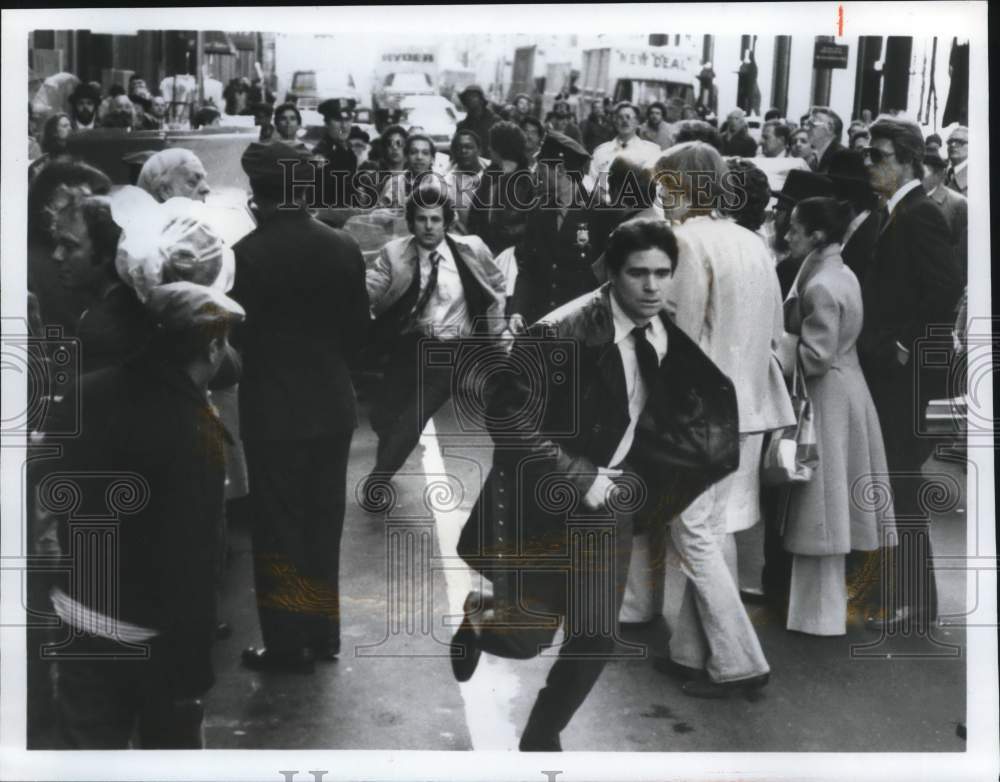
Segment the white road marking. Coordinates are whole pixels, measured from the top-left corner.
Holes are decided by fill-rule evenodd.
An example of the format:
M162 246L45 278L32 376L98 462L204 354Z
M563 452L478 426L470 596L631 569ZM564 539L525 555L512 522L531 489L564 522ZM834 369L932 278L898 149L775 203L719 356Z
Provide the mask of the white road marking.
M483 654L475 674L470 681L459 684L473 750L517 750L517 727L511 719L512 702L520 688L519 679L512 661ZM442 557L456 557L459 536L468 512L467 508L446 512L434 511L437 532ZM449 613L460 616L465 598L471 588L479 588L479 578L469 569L450 568L445 571ZM453 473L447 469L439 444L433 418L427 425L422 435L424 474L431 476Z

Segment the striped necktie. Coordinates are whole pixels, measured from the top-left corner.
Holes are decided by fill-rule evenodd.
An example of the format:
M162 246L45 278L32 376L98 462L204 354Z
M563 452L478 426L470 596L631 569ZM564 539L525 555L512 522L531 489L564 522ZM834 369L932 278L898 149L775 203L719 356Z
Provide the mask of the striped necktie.
M411 319L414 321L420 317L436 287L439 266L440 262L443 258L437 251L432 251L429 256L431 267L427 282L420 295L411 313ZM419 268L417 271L419 275Z

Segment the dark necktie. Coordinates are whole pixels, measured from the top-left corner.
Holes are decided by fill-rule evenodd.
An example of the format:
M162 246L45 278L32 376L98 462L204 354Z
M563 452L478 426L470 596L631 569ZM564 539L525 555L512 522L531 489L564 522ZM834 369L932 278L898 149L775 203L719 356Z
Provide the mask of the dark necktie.
M891 216L887 205L883 205L879 211L879 236L886 230Z
M436 287L439 264L443 257L436 251L432 251L429 256L431 268L426 285L422 291L411 314L411 321L415 321L420 317ZM419 267L416 272L419 276Z
M657 352L653 345L648 341L646 332L650 328L648 324L644 327L636 327L631 330L635 343L635 349L640 373L648 393L652 393L656 385L659 362Z

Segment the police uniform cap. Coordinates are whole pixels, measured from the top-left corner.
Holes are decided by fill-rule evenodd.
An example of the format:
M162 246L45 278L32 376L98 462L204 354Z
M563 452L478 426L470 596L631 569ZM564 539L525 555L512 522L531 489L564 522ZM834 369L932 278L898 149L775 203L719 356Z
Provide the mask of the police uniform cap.
M357 103L354 99L346 98L334 98L323 101L316 109L323 116L325 120L349 120L353 119L355 110Z
M538 155L539 160L562 160L567 166L574 167L584 164L592 157L581 144L572 138L560 132L548 129Z

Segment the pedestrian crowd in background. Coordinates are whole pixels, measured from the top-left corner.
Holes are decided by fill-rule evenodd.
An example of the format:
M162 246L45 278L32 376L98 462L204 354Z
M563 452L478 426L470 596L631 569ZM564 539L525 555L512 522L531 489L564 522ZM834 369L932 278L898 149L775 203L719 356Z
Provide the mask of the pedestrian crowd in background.
M242 663L254 671L309 673L341 652L339 550L347 502L358 361L374 352L383 380L367 402L378 443L376 462L355 497L373 515L391 508L394 478L429 420L450 397L475 397L474 377L486 361L513 366L541 344L541 389L526 388L522 372L498 373L482 404L498 455L459 544L459 553L494 585L492 594L471 593L451 651L456 678L472 677L481 652L526 658L551 641L554 629L533 627L528 611L563 617L567 639L522 732L521 749L551 751L613 651L614 625L596 639L582 630L610 594L623 622L660 622L666 630L653 663L693 697L719 698L764 687L771 671L742 602L761 598L779 607L789 632L844 635L853 608L875 629L934 619L937 611L926 526L898 535L895 517L920 518L921 466L934 443L913 430L928 400L949 392L917 353L930 325L953 323L966 280L968 130L953 129L944 144L901 115L845 124L830 108L816 107L796 123L768 111L757 142L739 109L717 127L677 100L643 106L594 100L581 124L562 100L541 120L528 95L496 110L474 84L460 94L466 111L445 156L421 129L390 125L374 138L358 125L352 100L323 101L324 136L311 148L302 140L300 110L242 79L225 88L225 112L255 115L262 132L240 157L256 228L232 243L204 202L211 189L202 161L184 149L168 149L139 160L136 185L114 190L107 174L68 154L67 139L96 127L163 128L166 103L137 76L115 91L82 82L38 131L29 190L29 291L33 329L57 322L82 345L82 375L63 399L83 399L84 429L61 457L32 472L35 545L71 552L73 522L52 501L52 480L73 469L138 474L145 502L119 514L120 605L37 576L33 595L86 637L90 656L59 661L55 714L65 747L200 747L201 697L213 683L209 647L227 629L213 609L225 557L226 519L247 494L262 645L243 651ZM517 525L534 553L566 549L570 510L539 498L517 517L518 459L531 463L532 482L563 475L589 511L607 513L620 566L595 605L573 608L561 576L531 572L530 551L517 549ZM373 194L369 210L395 210L406 230L366 260L355 237L285 189L285 164L320 159L342 205L359 187ZM810 400L818 461L810 480L770 486L760 475L770 445L801 421L803 393ZM766 525L764 595L740 593L734 533ZM558 384L558 344L577 344L575 403ZM55 405L40 434L56 440L74 411ZM890 475L892 501L866 505L874 480ZM101 660L124 643L149 647L148 658ZM422 363L429 345L474 360ZM29 675L42 692L50 672L34 654ZM599 553L585 550L581 573L597 579ZM645 503L624 507L630 479L640 482ZM530 421L515 413L534 394L542 411ZM194 123L212 126L219 108L201 107ZM84 505L105 499L104 487L85 491ZM529 569L525 582L509 579L511 564ZM890 584L891 606L879 604L880 583Z

